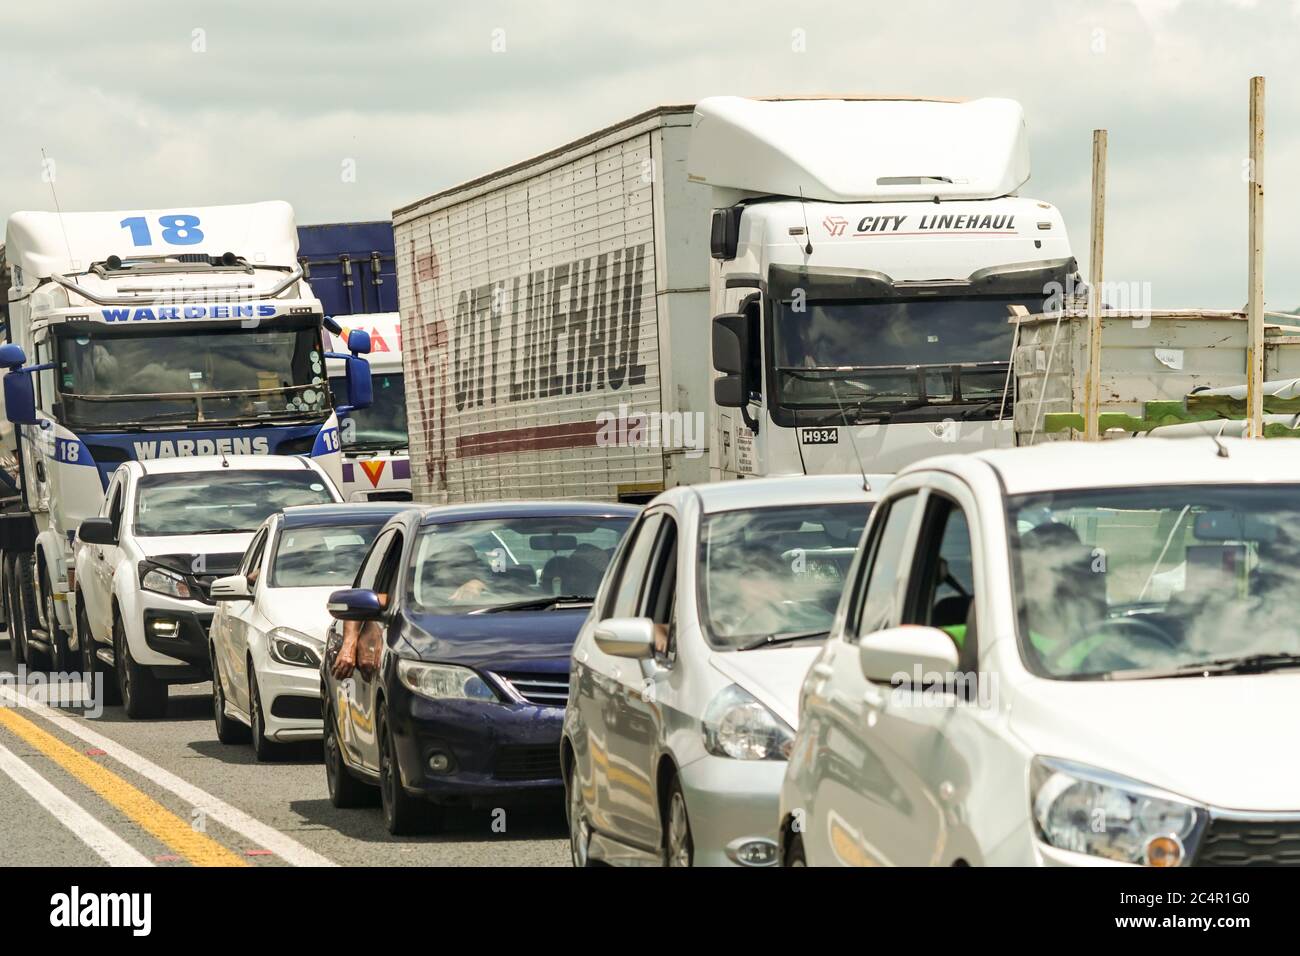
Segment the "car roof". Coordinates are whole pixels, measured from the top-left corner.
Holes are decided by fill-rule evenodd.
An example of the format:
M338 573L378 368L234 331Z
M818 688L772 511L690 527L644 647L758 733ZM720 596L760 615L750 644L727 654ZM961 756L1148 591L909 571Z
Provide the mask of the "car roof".
M392 517L414 507L410 502L379 503L348 503L290 506L282 510L282 526L286 528L325 525L338 525L364 522L382 524Z
M616 503L560 500L547 501L513 501L435 506L424 506L420 519L420 524L431 524L455 521L474 520L487 520L516 517L632 517L640 512L639 506Z
M851 474L779 477L747 479L709 483L691 487L706 513L773 506L863 501L870 502L877 500L892 476L887 474L869 474L865 476L869 491L864 489L864 475L857 473Z
M289 455L232 454L224 455L192 456L134 461L127 464L138 465L142 473L149 475L215 471L224 469L235 470L316 470L303 457Z
M947 456L917 463L899 474L938 468L962 473L981 466L995 470L1007 494L1016 495L1064 490L1151 485L1300 483L1300 442L1281 439L1251 440L1199 436L1123 438L1091 443L1076 441L1055 441L1029 447L989 450L962 456Z

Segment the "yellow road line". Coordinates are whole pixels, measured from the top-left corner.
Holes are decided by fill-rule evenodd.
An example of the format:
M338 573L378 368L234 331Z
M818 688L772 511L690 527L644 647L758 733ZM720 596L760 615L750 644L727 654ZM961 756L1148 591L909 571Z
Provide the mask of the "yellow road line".
M247 861L198 830L111 771L82 754L8 707L0 707L0 724L57 764L175 852L196 866L248 866Z

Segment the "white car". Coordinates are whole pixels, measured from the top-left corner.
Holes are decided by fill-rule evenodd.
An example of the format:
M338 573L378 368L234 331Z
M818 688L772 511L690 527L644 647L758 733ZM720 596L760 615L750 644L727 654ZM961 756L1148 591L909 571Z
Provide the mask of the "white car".
M169 684L201 681L209 677L208 628L215 610L207 589L214 579L234 571L257 527L271 513L291 505L338 502L342 498L326 473L313 461L299 457L264 455L217 455L125 462L112 474L99 516L82 521L75 542L75 626L73 645L87 674L110 666L117 679L104 681L110 695L119 698L131 718L163 715L166 709Z
M561 750L573 863L766 866L776 863L777 798L797 717L795 704L802 677L826 635L873 500L888 477L855 475L745 480L671 489L652 500L629 533L606 574L592 611L574 646Z
M218 605L209 630L214 720L219 741L230 744L251 740L258 760L272 758L278 743L321 738L323 730L320 669L330 617L325 604L331 591L351 586L364 554L386 521L409 505L393 504L349 504L291 507L266 519L253 537L235 574L213 581L209 595Z
M1300 584L1300 443L1183 438L1066 443L932 459L901 471L876 507L829 639L809 670L802 690L799 727L780 800L783 861L796 865L1212 865L1291 862L1300 829L1300 770L1289 760L1300 681L1300 631L1294 626Z

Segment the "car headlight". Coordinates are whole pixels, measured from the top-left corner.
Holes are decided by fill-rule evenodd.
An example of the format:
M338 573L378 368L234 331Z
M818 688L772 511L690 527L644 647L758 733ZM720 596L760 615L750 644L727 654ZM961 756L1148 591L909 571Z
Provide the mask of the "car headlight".
M312 640L308 635L287 627L279 627L271 630L267 637L267 647L270 657L281 664L314 668L318 668L322 665L319 650L319 642Z
M703 733L706 750L713 755L746 760L788 760L793 745L794 734L791 728L751 694L733 683L717 694L706 710L703 721Z
M401 683L415 694L435 700L456 699L482 701L499 701L499 697L487 683L475 672L469 668L444 664L435 664L403 659L398 661L397 672Z
M170 570L157 566L142 563L140 570L140 585L142 589L180 599L189 599L193 597L190 587L182 576Z
M1047 757L1034 757L1031 763L1030 788L1032 814L1038 838L1053 847L1127 863L1161 867L1189 864L1208 819L1208 810L1146 784L1091 767Z

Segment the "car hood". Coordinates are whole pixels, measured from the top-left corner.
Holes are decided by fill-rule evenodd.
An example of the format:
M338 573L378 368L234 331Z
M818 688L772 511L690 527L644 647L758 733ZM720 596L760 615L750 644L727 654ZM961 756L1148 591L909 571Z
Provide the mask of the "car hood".
M460 664L482 670L567 673L572 646L590 610L586 608L450 615L410 614L411 627L406 629L407 642L422 661Z
M781 645L745 651L714 652L711 662L714 668L747 691L771 710L793 729L798 730L798 699L806 673L822 648L820 643Z
M253 536L253 531L222 534L142 537L132 539L135 545L149 560L182 572L215 575L233 573ZM201 556L206 560L200 564L195 564L195 559Z
M306 634L324 644L327 630L332 620L327 608L328 597L337 587L300 587L296 588L270 588L264 594L260 602L260 610L273 627L289 627Z
M1281 671L1267 674L1105 682L1031 679L1015 688L1010 704L1010 724L1015 733L1035 752L1088 764L1151 784L1202 803L1235 810L1300 811L1300 767L1285 757L1294 746L1296 701L1300 693L1300 671Z

